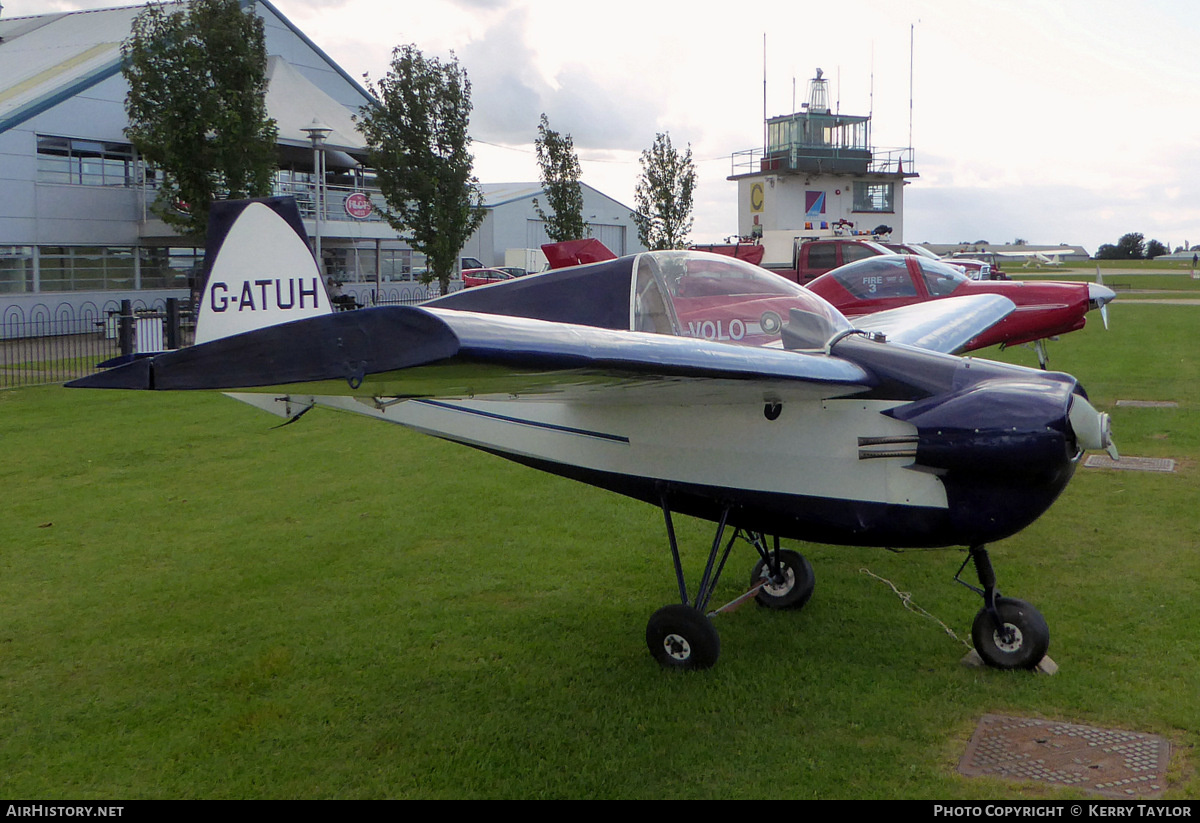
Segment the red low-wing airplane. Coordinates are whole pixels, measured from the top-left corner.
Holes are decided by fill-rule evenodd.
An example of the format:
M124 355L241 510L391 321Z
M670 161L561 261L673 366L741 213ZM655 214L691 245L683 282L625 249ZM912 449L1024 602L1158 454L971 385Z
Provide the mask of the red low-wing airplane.
M1011 299L1017 308L1011 315L965 344L964 350L971 351L999 344L1005 346L1034 343L1043 369L1047 362L1044 341L1048 338L1084 328L1087 311L1099 309L1107 327L1107 304L1116 296L1112 290L1100 284L1077 282L1056 282L971 280L951 264L916 255L873 256L841 267L813 280L807 287L827 300L848 317L856 317L931 300L980 294L997 294Z
M352 412L443 438L659 506L664 516L680 600L651 615L645 639L652 656L666 668L701 669L715 664L721 644L711 618L727 608L711 605L731 550L740 537L757 555L748 590L728 605L754 599L767 608L798 609L808 602L816 584L811 564L800 553L780 547L780 537L856 546L964 546L978 578L983 602L971 629L977 652L997 668L1034 668L1049 648L1049 628L1033 605L1000 594L985 544L1010 536L1036 520L1062 493L1085 449L1113 449L1110 423L1071 376L951 355L1014 311L1012 301L995 294L951 298L863 316L852 323L819 295L744 261L697 252L653 252L587 263L460 291L418 306L384 306L334 313L310 251L294 198L213 204L195 346L133 360L69 384L81 388L219 391L293 421L316 406ZM699 584L689 592L671 514L688 514L718 524Z

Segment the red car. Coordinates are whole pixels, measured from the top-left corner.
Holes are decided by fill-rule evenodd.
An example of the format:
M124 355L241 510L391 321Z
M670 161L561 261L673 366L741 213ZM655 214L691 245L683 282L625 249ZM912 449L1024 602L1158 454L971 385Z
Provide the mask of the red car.
M1102 285L1079 282L974 281L968 278L958 268L936 260L913 255L893 255L872 257L832 270L806 286L827 300L848 317L872 313L934 299L975 294L1000 294L1012 300L1017 308L1010 316L969 343L965 349L972 350L998 344L1012 345L1034 341L1083 328L1086 314L1091 309L1102 309L1116 294Z
M495 268L475 268L473 269L463 269L462 276L464 288L468 288L483 285L514 279L514 274Z

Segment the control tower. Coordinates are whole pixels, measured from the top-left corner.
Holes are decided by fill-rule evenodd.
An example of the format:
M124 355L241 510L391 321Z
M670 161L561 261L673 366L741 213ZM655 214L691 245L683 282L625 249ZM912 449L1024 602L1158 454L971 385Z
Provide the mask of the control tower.
M766 119L765 146L733 153L730 180L738 183L738 234L743 237L764 237L769 232L789 232L795 237L823 237L841 235L870 235L877 227L890 227L893 240L903 239L903 189L907 180L916 177L912 148L878 149L871 144L871 115L849 115L830 110L828 80L819 67L808 85L807 99L800 111Z

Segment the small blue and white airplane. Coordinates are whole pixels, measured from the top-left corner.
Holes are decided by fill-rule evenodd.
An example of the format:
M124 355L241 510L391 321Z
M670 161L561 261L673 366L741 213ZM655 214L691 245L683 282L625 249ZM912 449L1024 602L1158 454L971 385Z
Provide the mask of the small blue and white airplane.
M710 617L751 598L770 608L801 608L814 592L813 567L799 552L779 548L780 537L846 545L900 547L964 546L976 572L983 601L971 633L984 662L999 668L1034 668L1049 649L1049 629L1032 605L1000 595L985 545L1019 532L1043 513L1064 489L1085 449L1113 449L1109 416L1094 409L1074 377L954 355L967 342L1014 310L1010 300L994 295L954 298L857 318L854 325L821 298L771 273L730 257L694 252L653 252L562 269L454 293L414 307L386 306L334 313L292 199L278 199L214 203L195 346L128 362L68 384L88 388L220 391L291 420L318 406L375 417L657 505L664 515L680 600L653 613L645 634L651 654L667 668L701 669L716 663L721 641ZM688 514L718 524L703 574L689 595L671 514ZM732 547L740 537L758 553L749 591L720 609L709 606Z

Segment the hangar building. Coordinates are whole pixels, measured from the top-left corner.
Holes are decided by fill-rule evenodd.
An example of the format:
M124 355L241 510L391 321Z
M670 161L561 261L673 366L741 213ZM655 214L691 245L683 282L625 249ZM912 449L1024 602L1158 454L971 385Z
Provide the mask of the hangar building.
M108 311L127 298L144 309L161 305L169 297L188 296L188 275L198 266L203 251L186 244L149 209L156 196L154 176L124 135L126 84L120 70L120 47L142 5L0 19L0 322L48 314ZM363 197L382 204L353 115L369 100L367 91L266 0L242 0L265 21L269 81L268 110L278 124L278 165L274 193L297 197L310 237L319 237L323 270L362 301L419 299L425 294L413 275L425 262L377 213L363 214ZM536 248L546 234L531 205L539 184L485 185L489 216L463 252L489 265L503 265L507 248ZM584 185L585 217L595 224L592 231L619 253L638 250L630 209ZM323 160L324 175L315 171Z

